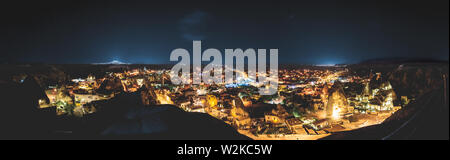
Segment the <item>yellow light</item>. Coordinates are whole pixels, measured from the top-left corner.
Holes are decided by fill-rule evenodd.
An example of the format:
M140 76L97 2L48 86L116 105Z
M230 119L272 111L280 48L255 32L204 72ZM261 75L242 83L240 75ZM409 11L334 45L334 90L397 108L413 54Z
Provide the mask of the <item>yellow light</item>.
M160 103L161 104L173 104L173 102L172 102L170 97L168 95L164 94L155 94L157 95L157 99Z
M333 106L333 110L332 117L334 119L339 119L340 117L340 113L341 109L337 106L335 106L337 105Z

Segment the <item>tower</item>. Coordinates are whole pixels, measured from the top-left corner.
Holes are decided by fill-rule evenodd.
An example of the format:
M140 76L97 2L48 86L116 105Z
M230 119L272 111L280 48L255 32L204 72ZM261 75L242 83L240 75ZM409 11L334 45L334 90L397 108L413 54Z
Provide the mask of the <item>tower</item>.
M347 112L348 103L341 84L339 83L341 82L336 82L329 91L328 100L326 108L327 119L339 119L343 113Z

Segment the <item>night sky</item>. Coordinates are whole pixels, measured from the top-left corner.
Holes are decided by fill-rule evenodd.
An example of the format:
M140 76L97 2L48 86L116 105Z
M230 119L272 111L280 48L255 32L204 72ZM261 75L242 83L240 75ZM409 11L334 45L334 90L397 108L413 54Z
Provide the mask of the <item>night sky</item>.
M223 52L225 48L252 48L279 49L279 63L325 64L348 63L355 63L365 60L378 58L405 57L449 60L449 0L406 1L398 0L391 1L371 0L346 1L340 0L333 1L313 0L294 2L283 1L259 2L228 1L219 3L194 1L182 2L165 0L161 2L145 1L122 1L122 3L109 1L79 1L25 1L3 2L0 6L0 63L26 63L31 62L54 63L98 63L117 60L129 63L168 63L170 52L177 48L192 49L192 40L202 40L202 49L217 48Z

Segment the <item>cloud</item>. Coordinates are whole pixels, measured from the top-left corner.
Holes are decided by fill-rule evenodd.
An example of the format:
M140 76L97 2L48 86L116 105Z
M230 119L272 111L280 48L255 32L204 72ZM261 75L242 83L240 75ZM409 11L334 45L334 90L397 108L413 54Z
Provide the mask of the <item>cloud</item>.
M211 16L209 13L202 11L195 11L187 15L179 21L179 28L181 32L181 37L189 41L196 40L203 40L206 38L205 31L206 30L208 25L208 21L211 20Z

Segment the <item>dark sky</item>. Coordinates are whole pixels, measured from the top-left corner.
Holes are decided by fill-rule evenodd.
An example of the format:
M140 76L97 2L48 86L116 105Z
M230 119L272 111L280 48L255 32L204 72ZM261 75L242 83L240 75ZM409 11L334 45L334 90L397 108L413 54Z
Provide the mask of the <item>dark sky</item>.
M60 63L96 63L117 60L130 63L168 63L170 52L176 48L192 49L192 40L202 40L202 49L216 48L222 51L226 48L279 48L279 63L333 64L338 63L355 63L366 59L397 57L410 57L449 60L449 0L405 1L401 0L387 1L376 0L352 1L337 0L333 1L315 0L301 1L274 1L270 2L252 1L201 2L197 1L182 2L166 0L162 2L144 1L122 1L122 3L109 1L78 1L25 1L3 2L0 6L0 50L2 63L29 62Z

